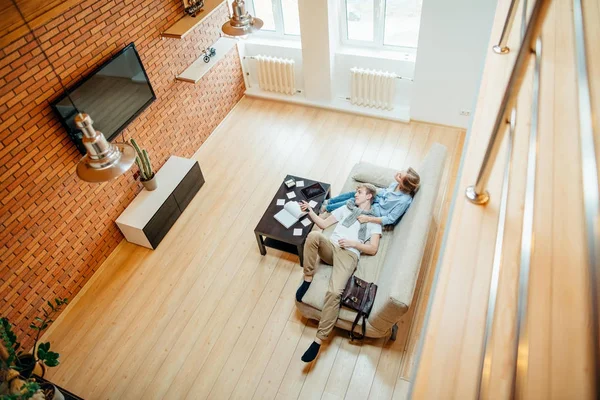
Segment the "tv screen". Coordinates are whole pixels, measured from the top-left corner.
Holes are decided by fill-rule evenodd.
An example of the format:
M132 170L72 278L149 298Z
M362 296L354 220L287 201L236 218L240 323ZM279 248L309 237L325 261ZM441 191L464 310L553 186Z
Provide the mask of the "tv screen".
M78 111L87 113L93 120L95 129L103 133L107 140L111 141L132 121L156 99L153 89L133 43L131 43L118 53L87 76L68 91L75 108L65 93L55 101L52 106L68 133L75 143L82 154L86 154L81 140L83 133L75 126L74 118Z

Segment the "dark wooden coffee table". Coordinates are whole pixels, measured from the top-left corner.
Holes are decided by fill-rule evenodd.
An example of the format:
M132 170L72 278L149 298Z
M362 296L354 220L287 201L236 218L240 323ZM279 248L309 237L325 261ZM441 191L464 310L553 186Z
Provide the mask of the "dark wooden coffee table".
M308 214L288 229L286 228L273 217L279 211L284 208L276 204L278 199L285 199L286 202L291 201L299 201L306 200L302 194L301 189L296 186L289 190L282 181L280 186L255 229L255 233L258 245L261 255L266 255L266 247L274 248L279 250L298 255L300 259L300 264L303 265L303 248L306 238L311 231L314 225L312 221L307 227L301 223L303 219L308 218ZM325 190L325 194L312 199L318 204L313 208L317 214L324 200L330 197L330 184L319 182ZM287 175L283 181L293 178L296 181L304 181L304 187L314 184L316 181L305 178L289 175ZM293 229L302 229L302 235L298 236L293 236ZM297 196L292 199L288 199L286 194L292 190Z

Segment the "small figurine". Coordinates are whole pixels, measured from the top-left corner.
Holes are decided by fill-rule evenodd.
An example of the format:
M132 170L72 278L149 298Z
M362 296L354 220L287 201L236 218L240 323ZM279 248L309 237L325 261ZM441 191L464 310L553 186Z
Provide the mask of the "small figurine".
M216 54L216 50L212 47L211 47L203 50L203 55L204 53L203 59L205 63L211 62L210 61L211 57L214 57Z
M195 17L197 13L201 10L204 5L204 1L202 0L184 0L184 9L187 14L193 17Z

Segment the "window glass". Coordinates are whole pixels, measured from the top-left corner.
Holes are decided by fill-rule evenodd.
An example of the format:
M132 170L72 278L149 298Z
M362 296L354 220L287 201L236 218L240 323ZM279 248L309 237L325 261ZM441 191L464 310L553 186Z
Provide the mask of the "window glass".
M300 35L299 13L298 8L298 0L281 0L282 5L282 9L284 28L284 34L289 35Z
M385 20L384 43L386 45L408 47L416 48L418 43L418 38L422 4L422 0L385 0Z
M346 0L347 24L348 40L369 41L373 41L374 1L358 0Z
M255 13L254 17L258 17L264 21L263 30L275 31L275 24L273 11L272 4L272 0L254 0L253 2Z

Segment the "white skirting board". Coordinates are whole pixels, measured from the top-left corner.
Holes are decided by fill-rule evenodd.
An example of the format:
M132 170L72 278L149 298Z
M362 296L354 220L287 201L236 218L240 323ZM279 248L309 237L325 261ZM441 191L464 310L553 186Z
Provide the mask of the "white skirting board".
M392 110L373 109L354 105L348 100L341 98L335 98L331 103L321 103L307 100L301 92L294 95L286 95L264 91L256 87L246 89L245 94L250 97L254 97L280 101L298 104L311 106L338 111L384 119L389 120L410 123L410 108L406 106L397 106Z
M185 70L175 78L178 80L190 83L196 83L215 65L236 45L237 41L236 39L221 37L211 46L216 49L216 55L209 60L208 64L203 61L204 53Z

